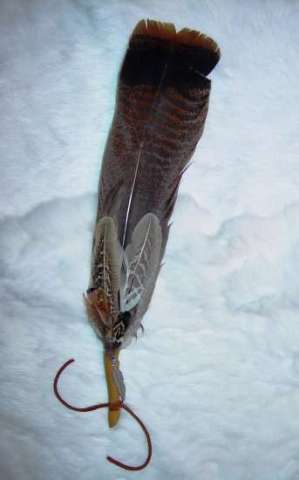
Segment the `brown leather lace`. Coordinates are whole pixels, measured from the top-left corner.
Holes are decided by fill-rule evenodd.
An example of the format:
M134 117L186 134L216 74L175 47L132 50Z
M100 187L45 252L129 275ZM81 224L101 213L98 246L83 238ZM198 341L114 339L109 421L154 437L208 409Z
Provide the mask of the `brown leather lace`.
M83 413L93 411L98 409L107 407L114 408L122 408L128 412L138 423L142 429L146 437L147 441L148 451L146 460L141 465L133 466L128 465L121 462L117 460L110 456L106 457L108 461L124 469L132 471L136 471L144 469L147 466L151 459L152 453L152 446L150 436L148 431L141 419L123 402L121 400L119 403L111 405L109 403L100 403L85 407L76 407L70 404L62 398L58 390L58 382L61 375L65 368L75 361L74 359L70 359L62 365L58 371L55 376L53 384L54 393L58 400L67 408L71 410Z

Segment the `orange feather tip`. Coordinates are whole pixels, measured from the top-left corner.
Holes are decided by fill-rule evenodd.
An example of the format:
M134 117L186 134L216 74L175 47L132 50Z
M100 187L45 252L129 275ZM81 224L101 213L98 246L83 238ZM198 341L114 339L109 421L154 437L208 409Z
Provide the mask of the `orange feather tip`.
M134 29L132 33L132 37L137 36L146 36L163 39L172 40L176 39L176 31L175 26L171 23L165 23L153 20L146 19L148 20L141 19L137 24Z
M179 44L196 47L203 48L212 52L220 58L220 50L216 42L210 37L198 31L185 28L177 32L174 24L147 19L148 20L142 19L136 25L132 33L131 38L132 39L137 36L156 38L163 40L167 40Z

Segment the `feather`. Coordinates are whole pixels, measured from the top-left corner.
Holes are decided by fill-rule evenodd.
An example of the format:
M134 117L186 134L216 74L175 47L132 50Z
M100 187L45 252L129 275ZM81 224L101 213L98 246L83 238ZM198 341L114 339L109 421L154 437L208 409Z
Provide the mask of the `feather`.
M119 395L123 402L124 401L126 396L126 389L124 381L124 378L122 373L118 366L119 365L113 365L113 369L112 371L113 375L113 379L117 387L119 394Z
M181 176L189 160L202 133L207 112L210 89L210 81L205 75L212 69L219 59L219 50L214 41L197 32L185 29L176 34L173 25L150 21L141 21L133 32L120 74L116 110L103 161L101 177L101 199L99 203L99 218L104 214L113 217L117 223L120 242L124 250L131 239L132 233L139 220L148 212L154 213L160 221L163 234L163 243L165 248L168 232L168 224L174 205ZM109 202L109 198L117 185L118 191L113 202Z
M202 134L207 113L211 82L206 76L218 62L220 54L218 46L212 39L196 31L184 29L177 33L173 24L141 20L133 31L120 73L116 109L105 152L100 180L100 191L97 218L101 219L104 215L114 219L119 242L124 252L120 283L120 306L122 312L129 311L131 316L125 337L134 335L149 304L167 242L169 230L169 221L174 207L181 178L188 165L196 145ZM146 221L151 230L146 238Z
M144 294L152 280L156 277L160 261L162 236L161 229L158 218L153 213L148 213L141 219L135 228L133 233L131 242L127 247L125 252L126 256L126 266L127 270L125 283L123 287L123 303L122 307L124 311L130 310L138 304L144 296Z
M122 265L122 250L118 241L116 228L113 219L108 217L103 217L98 223L96 227L93 260L91 272L91 288L97 288L101 287L107 294L111 304L114 309L118 309L118 297L121 263Z
M67 361L57 373L54 380L54 393L63 404L72 410L85 412L109 406L108 423L112 428L118 421L122 407L141 425L146 436L149 454L142 465L130 466L108 456L109 461L127 470L140 470L146 467L151 459L152 449L150 436L142 421L124 402L125 394L125 384L119 365L119 350L127 345L133 336L137 336L137 329L142 326L141 321L150 304L167 242L170 226L169 222L175 203L181 178L189 163L195 148L202 134L208 109L211 82L207 77L220 59L220 51L214 40L194 30L184 29L177 32L173 24L142 20L136 26L132 34L120 73L115 112L105 151L99 185L99 196L92 250L91 273L89 287L84 297L88 315L104 345L104 362L108 390L109 402L82 408L72 406L62 398L57 389L57 382L62 372L74 359Z
M92 260L90 284L85 299L87 310L96 328L96 330L104 341L107 334L107 340L112 337L113 328L118 316L120 310L119 305L120 274L123 258L123 253L117 237L117 232L114 221L111 217L103 217L97 224L95 230Z
M186 29L177 32L173 24L142 20L136 26L131 36L120 72L115 112L104 155L99 185L99 195L94 238L90 286L86 299L88 313L93 321L104 344L107 380L111 405L123 398L125 391L124 383L118 364L110 365L111 359L118 358L119 350L127 345L136 334L151 301L167 243L171 217L176 200L181 179L202 134L208 110L211 82L207 77L220 58L220 51L214 40L197 31ZM114 409L110 411L109 424L114 425L119 418Z
M135 228L132 237L131 243L127 246L124 257L125 261L123 265L125 271L123 277L123 281L121 287L121 307L123 311L131 311L135 309L136 312L131 321L130 328L126 333L126 337L135 335L137 330L140 325L144 311L146 311L152 295L160 266L162 239L162 234L160 224L158 219L153 213L147 213L139 222Z

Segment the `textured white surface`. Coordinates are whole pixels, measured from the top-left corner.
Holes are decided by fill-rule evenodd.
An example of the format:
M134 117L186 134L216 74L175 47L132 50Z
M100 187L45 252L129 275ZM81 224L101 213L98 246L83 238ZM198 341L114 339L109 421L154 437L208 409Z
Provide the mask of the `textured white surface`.
M0 228L1 308L0 338L1 386L0 471L2 480L125 480L134 476L147 480L297 480L299 476L299 144L298 82L299 4L295 1L210 1L186 0L182 2L147 0L101 2L97 0L12 0L1 2L1 146ZM129 403L150 427L154 450L152 464L142 473L123 472L105 461L107 453L130 463L142 461L145 451L143 434L126 413L115 431L108 431L105 410L82 415L65 410L52 395L52 378L59 365L72 356L76 359L60 383L66 398L80 406L106 399L101 347L86 319L81 296L88 283L90 247L100 163L113 112L117 74L131 29L142 17L174 22L180 28L187 26L204 31L219 42L223 58L213 74L212 98L205 133L182 183L165 261L150 310L144 321L145 335L121 354L121 362L126 381Z

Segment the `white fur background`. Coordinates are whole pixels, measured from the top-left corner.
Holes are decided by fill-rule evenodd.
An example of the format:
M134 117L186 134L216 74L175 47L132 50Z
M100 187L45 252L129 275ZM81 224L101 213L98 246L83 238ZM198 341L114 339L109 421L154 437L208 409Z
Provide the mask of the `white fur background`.
M0 471L2 480L123 480L133 478L151 480L298 480L299 476L299 124L298 52L299 36L299 2L295 0L250 1L186 0L180 2L156 0L2 0L0 8L1 36L1 93L0 284L1 306L0 341L1 386ZM150 309L144 320L145 334L120 355L127 386L127 402L139 413L151 431L154 452L151 465L141 473L124 472L104 460L108 453L131 464L142 462L145 454L144 436L135 423L124 413L115 432L108 429L105 410L83 415L64 409L52 395L52 379L58 367L71 356L77 360L65 373L60 386L66 398L79 406L106 400L101 345L87 322L81 296L88 283L90 250L101 158L113 114L117 76L130 32L141 17L173 22L179 28L188 27L201 30L218 40L223 59L211 75L213 81L210 108L204 136L183 179L165 260Z

